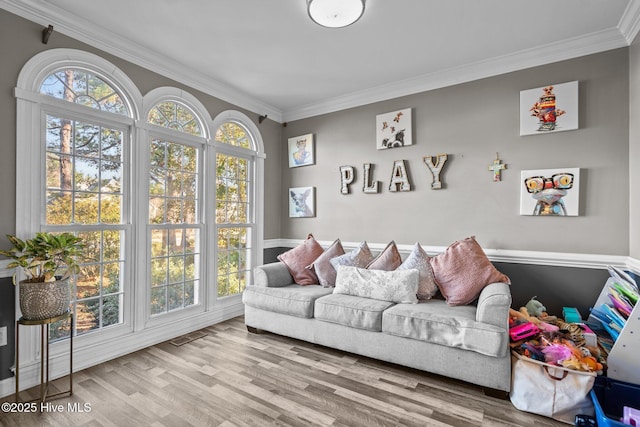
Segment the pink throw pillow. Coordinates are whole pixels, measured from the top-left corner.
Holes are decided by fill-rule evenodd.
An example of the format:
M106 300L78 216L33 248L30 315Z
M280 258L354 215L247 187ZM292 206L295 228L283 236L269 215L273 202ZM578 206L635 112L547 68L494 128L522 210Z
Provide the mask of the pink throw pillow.
M431 264L438 287L449 305L453 306L469 304L477 298L484 287L495 282L511 283L509 278L497 270L486 256L480 245L476 241L474 236L457 241L450 245L443 253L431 258Z
M377 270L392 271L399 267L402 263L402 259L400 254L395 243L395 241L391 241L380 254L377 255L366 267L366 269Z
M300 285L309 285L318 284L318 278L313 270L306 267L319 257L324 251L321 245L315 239L312 234L309 234L306 240L296 247L278 255L277 259L284 263L293 277L295 282Z
M334 287L335 285L337 272L330 262L331 258L346 254L342 246L340 239L336 239L317 259L315 259L311 265L307 266L308 269L312 269L316 274L320 284L324 287Z

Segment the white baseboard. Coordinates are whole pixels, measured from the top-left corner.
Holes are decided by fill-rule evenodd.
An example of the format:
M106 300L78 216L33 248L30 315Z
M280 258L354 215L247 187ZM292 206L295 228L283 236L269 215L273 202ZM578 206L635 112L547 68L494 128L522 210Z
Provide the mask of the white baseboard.
M492 262L512 263L551 266L571 267L595 269L604 269L610 265L621 268L640 274L640 260L625 256L598 254L566 253L495 249L484 248L485 253ZM298 239L270 239L264 241L264 248L275 248L280 247L291 248L296 246L302 241ZM423 246L425 251L432 256L442 253L447 247L435 246ZM373 243L367 242L370 249L379 251L385 248L388 243ZM397 245L401 254L409 254L414 245ZM346 251L355 248L361 242L341 242ZM324 247L328 247L333 241L318 241Z

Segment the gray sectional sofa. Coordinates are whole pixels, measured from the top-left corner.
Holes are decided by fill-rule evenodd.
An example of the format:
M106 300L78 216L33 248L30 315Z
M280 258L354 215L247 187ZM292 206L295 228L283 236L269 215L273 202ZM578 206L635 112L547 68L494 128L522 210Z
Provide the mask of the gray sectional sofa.
M285 264L277 262L257 267L254 271L254 284L244 290L245 322L249 331L263 330L365 356L458 379L494 390L505 392L510 391L511 361L509 350L508 313L511 303L510 285L503 283L491 283L483 289L474 304L450 307L443 299L433 299L413 304L401 304L349 295L333 293L333 289L315 285L300 286L295 283Z

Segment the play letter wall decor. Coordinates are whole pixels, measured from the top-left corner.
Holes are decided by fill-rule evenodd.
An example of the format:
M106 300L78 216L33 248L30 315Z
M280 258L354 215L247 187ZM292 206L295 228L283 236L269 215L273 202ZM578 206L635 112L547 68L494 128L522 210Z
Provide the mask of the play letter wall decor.
M436 157L437 161L435 164L433 160L433 156L424 156L423 161L427 166L432 173L433 179L431 185L432 189L442 189L442 183L440 179L440 174L448 158L447 154L438 154Z
M349 194L349 185L354 181L355 177L355 172L353 166L342 166L338 169L340 169L341 181L341 194Z
M394 163L391 178L389 187L389 191L393 192L402 191L411 191L411 185L408 178L406 170L406 166L404 160L396 160Z
M370 163L366 163L363 165L364 171L364 180L363 193L374 194L378 193L378 187L379 181L373 181L371 176L372 172L371 171L374 166Z
M396 160L393 165L389 185L389 192L404 192L411 191L412 187L407 171L405 160ZM445 163L448 157L447 154L439 154L436 156L424 156L423 161L431 172L432 178L431 189L441 189L442 187L440 176ZM363 163L363 169L364 181L363 188L363 192L369 194L375 194L379 192L379 182L373 178L373 171L374 165L370 163ZM353 166L346 165L339 168L340 172L341 194L350 194L350 186L355 180L355 170Z

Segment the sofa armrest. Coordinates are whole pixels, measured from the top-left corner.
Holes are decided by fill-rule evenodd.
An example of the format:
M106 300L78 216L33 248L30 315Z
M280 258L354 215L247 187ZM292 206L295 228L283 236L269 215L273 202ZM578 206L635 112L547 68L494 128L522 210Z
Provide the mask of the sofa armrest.
M254 285L264 287L282 287L294 284L294 280L289 271L284 263L280 261L266 264L254 268Z
M503 328L508 331L509 310L512 300L509 284L497 282L487 285L481 292L477 302L476 321L489 324Z

